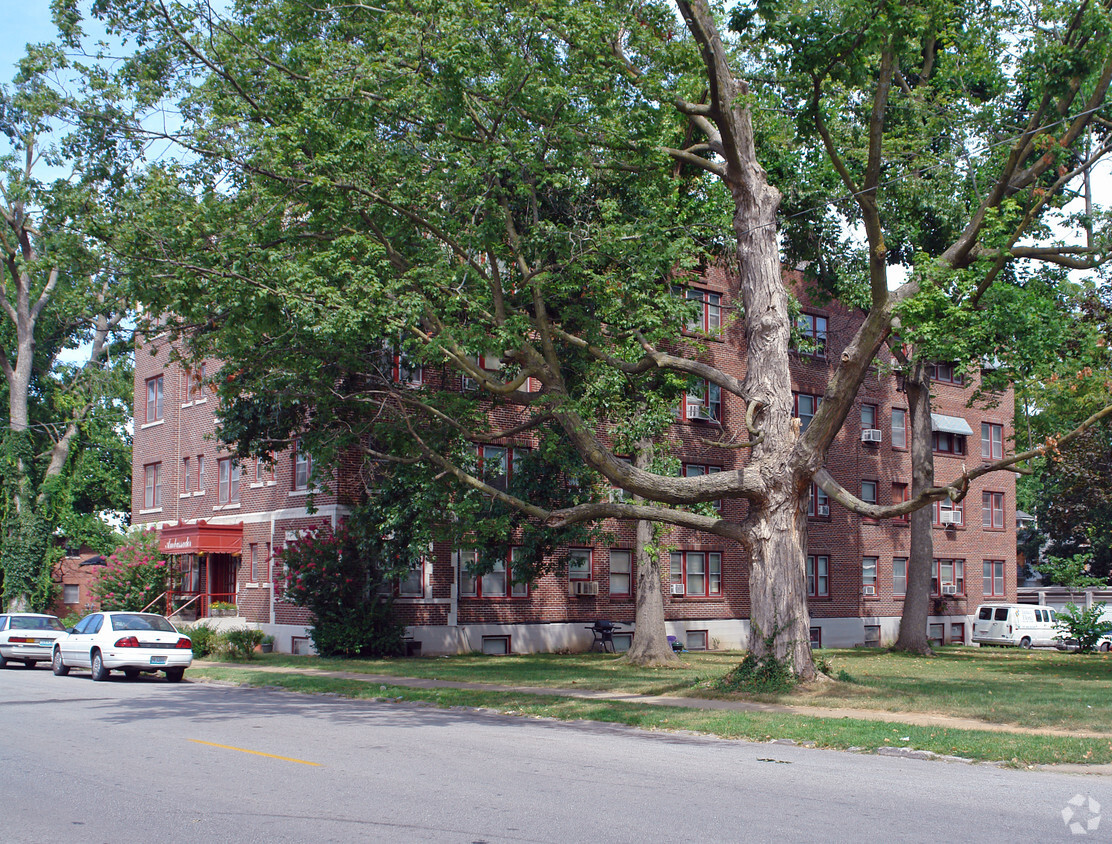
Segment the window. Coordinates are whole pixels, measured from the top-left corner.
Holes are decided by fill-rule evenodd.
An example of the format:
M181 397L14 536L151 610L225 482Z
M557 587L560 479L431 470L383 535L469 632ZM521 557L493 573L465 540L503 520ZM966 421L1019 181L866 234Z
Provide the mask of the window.
M891 415L892 445L894 448L907 449L907 410L899 408L892 408Z
M697 380L689 390L683 405L684 411L683 418L689 420L712 421L718 422L722 420L722 392L720 387L705 380Z
M963 385L963 378L961 373L953 364L945 363L938 363L931 365L931 378L936 381L958 385Z
M892 485L892 501L893 505L899 504L909 501L910 495L909 484L895 481ZM905 523L909 521L909 514L893 517L893 521L901 522Z
M424 573L425 567L424 560L420 560L408 570L405 576L399 578L397 588L399 597L408 598L420 598L424 596Z
M71 605L80 603L80 588L79 584L63 584L63 603Z
M998 560L985 560L983 564L983 596L988 597L1004 597L1005 593L1004 576L1004 561Z
M721 294L694 288L685 288L685 299L700 303L700 310L697 316L685 326L687 330L709 333L717 333L721 327Z
M192 472L191 459L188 457L184 457L182 467L182 483L181 492L186 495L192 491Z
M204 475L205 465L205 459L204 455L197 455L197 491L203 492L205 488L205 479Z
M811 483L808 507L808 517L828 518L830 514L829 496L815 483Z
M250 562L250 577L253 582L257 582L260 580L259 573L258 547L256 543L251 543L249 546Z
M966 435L940 431L936 431L932 433L932 447L934 452L940 454L966 455Z
M809 628L810 646L811 644L812 649L818 649L822 647L821 631L821 627L814 626Z
M797 326L804 343L801 353L819 357L826 357L827 327L827 317L808 314L800 314L797 321Z
M1003 425L981 422L981 442L982 458L990 460L997 460L1002 458L1003 454L1002 442L1003 438Z
M963 525L963 502L951 502L948 498L941 501L937 501L933 503L933 524L937 526L943 526L947 527Z
M982 524L985 529L1004 529L1004 497L1002 492L982 492Z
M610 579L609 590L611 598L631 597L632 593L632 552L628 550L610 549Z
M708 630L687 630L685 637L685 646L688 651L704 651L708 650Z
M191 401L196 397L202 397L204 384L206 375L206 367L205 363L201 363L196 369L186 368L185 375L187 386L187 398Z
M376 354L377 363L381 370L382 377L394 383L406 384L414 386L420 386L422 382L422 367L399 348L387 348Z
M671 553L670 562L671 583L682 584L684 588L684 594L688 596L703 597L721 594L721 552L712 552L679 551Z
M908 559L906 558L898 557L893 559L893 596L905 596L907 589L907 573Z
M261 483L265 481L274 481L273 463L266 457L258 457L255 459L254 478L256 483Z
M161 462L145 465L144 470L144 509L153 509L162 507Z
M807 588L808 597L829 597L829 557L825 555L808 555L806 564Z
M159 375L146 380L146 407L145 420L147 424L163 419L163 376Z
M497 597L528 597L528 585L523 583L512 583L512 562L519 557L521 548L512 548L510 555L510 567L503 561L496 562L492 570L480 576L475 575L471 569L477 562L477 552L473 550L459 551L459 569L460 595L464 597L486 598Z
M800 393L794 395L794 415L801 420L801 431L806 431L821 402L821 397Z
M511 653L511 642L509 636L482 636L481 641L481 652L485 655L507 655Z
M588 548L571 548L568 553L568 572L570 581L588 581L592 579L592 550Z
M241 474L241 467L231 458L218 459L218 503L222 505L240 502L239 489Z
M312 470L312 459L308 452L304 450L300 441L295 442L294 457L293 490L307 490L309 486Z
M877 582L878 560L877 556L866 556L862 558L862 594L869 596L875 596L877 593Z
M862 430L876 429L879 427L877 423L877 409L876 405L868 404L861 405L861 426Z
M928 640L931 645L935 647L941 647L944 643L943 637L945 628L943 623L930 623L928 626Z
M517 447L491 446L483 446L479 448L480 472L489 485L501 491L507 490L515 474L520 471L523 455L528 449Z
M682 471L684 477L697 477L710 474L720 473L723 469L718 466L713 466L701 464L683 464ZM721 511L722 507L722 500L718 499L711 502L716 510Z
M964 560L940 559L935 559L932 575L932 595L936 597L943 594L965 595L964 568ZM952 587L952 591L945 588Z
M950 630L950 644L965 644L965 627L964 623L951 623Z
M865 504L877 505L877 489L878 483L874 480L862 480L861 485L861 499ZM866 521L876 521L872 517L866 516L861 517Z

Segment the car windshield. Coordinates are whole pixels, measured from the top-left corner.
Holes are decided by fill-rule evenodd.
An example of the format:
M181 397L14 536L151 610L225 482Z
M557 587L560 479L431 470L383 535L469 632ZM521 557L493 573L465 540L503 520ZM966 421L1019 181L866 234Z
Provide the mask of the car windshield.
M23 617L13 616L11 619L10 629L35 630L51 630L63 632L66 630L56 617Z
M112 630L117 631L141 631L152 630L162 632L177 632L173 625L164 618L156 615L124 614L112 615Z

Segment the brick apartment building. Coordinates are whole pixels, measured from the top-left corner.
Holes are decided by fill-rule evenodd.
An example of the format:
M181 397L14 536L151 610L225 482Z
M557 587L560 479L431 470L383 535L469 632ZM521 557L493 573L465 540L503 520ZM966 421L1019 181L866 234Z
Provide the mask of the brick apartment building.
M169 343L156 337L136 355L133 524L158 527L162 551L174 556L192 612L206 616L212 601L235 603L239 616L276 635L278 650L298 652L308 648L306 612L275 599L273 554L302 530L342 520L359 493L357 464L341 467L307 509L312 457L290 450L273 463L237 466L212 438L216 401L204 383L220 364L212 360L194 372L171 363ZM422 653L523 652L586 648L593 636L586 627L601 617L618 623L617 646L627 645L634 618L633 525L609 524L610 546L571 549L572 566L529 585L512 585L503 571L472 579L466 571L467 550L436 546L422 568L397 586L396 609ZM816 647L890 643L897 633L906 583L909 529L907 520L870 521L844 510L813 486L809 509L808 582L812 640ZM964 502L934 504L934 579L929 634L936 643L969 642L971 616L978 603L1015 600L1015 476L1001 471L974 481ZM674 528L663 568L670 572L664 595L668 631L691 649L741 647L747 642L749 609L746 556L738 544L690 529ZM898 380L881 365L863 383L854 409L830 451L827 467L839 483L865 500L887 505L908 496L911 475L907 402ZM969 462L1000 457L1011 438L1012 393L995 395L985 408L966 406L973 390L951 366L936 365L932 399L936 481L947 483ZM670 441L688 476L733 468L746 458L739 451L711 446L717 419L739 419L745 410L738 398L705 385L679 406ZM800 329L810 337L812 353L797 355L792 367L797 416L807 425L825 386L830 369L861 319L837 304L813 309L805 299ZM730 277L725 270L711 269L682 292L702 304L702 324L689 326L707 346L703 359L736 376L744 376L743 331L732 319ZM529 447L528 437L487 448L484 459L503 460L512 472L512 449ZM439 370L417 375L427 385L463 388L457 375ZM731 499L720 503L724 517L741 518L747 503Z

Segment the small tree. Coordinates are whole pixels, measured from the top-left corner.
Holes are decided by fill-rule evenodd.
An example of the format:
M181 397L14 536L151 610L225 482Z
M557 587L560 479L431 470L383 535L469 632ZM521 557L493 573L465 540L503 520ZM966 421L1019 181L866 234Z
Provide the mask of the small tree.
M1036 567L1048 583L1073 588L1080 588L1101 587L1106 585L1106 579L1090 575L1093 557L1092 552L1084 552L1065 557L1049 556L1038 562Z
M287 572L283 593L285 600L310 610L315 618L311 634L317 652L324 656L393 656L402 652L404 626L392 619L390 612L390 596L382 588L385 581L380 568L365 551L357 535L343 524L333 532L325 525L286 546L279 554Z
M1074 640L1078 643L1077 651L1082 654L1094 651L1100 638L1112 631L1112 620L1107 620L1104 616L1105 603L1101 602L1083 610L1072 603L1067 604L1065 609L1057 613L1057 619L1060 630L1059 639Z
M146 608L167 590L169 569L166 562L159 554L157 530L151 529L132 533L128 541L107 558L107 566L101 570L91 588L103 610L140 611Z

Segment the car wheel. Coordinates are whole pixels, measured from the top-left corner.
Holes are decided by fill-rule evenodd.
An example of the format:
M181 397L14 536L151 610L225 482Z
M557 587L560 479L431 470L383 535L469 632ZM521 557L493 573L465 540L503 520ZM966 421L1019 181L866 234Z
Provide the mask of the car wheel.
M1023 637L1019 643L1021 648L1026 649L1030 649L1032 644L1030 637Z
M137 669L131 668L127 668L122 671L128 680L134 680L138 678L141 672Z
M102 656L99 650L92 653L90 666L91 670L91 678L95 681L103 681L108 679L110 672L104 665Z
M8 660L0 653L0 669L7 667Z
M33 669L35 666L35 660L24 660L23 663L24 667L28 669Z
M70 668L65 665L61 653L60 648L55 648L52 660L52 669L54 674L58 676L65 676L69 674Z
M172 683L176 683L181 681L184 675L185 668L175 668L173 669L167 669L165 673L167 681Z
M1102 642L1099 647L1100 652L1108 652L1112 646L1109 642Z

